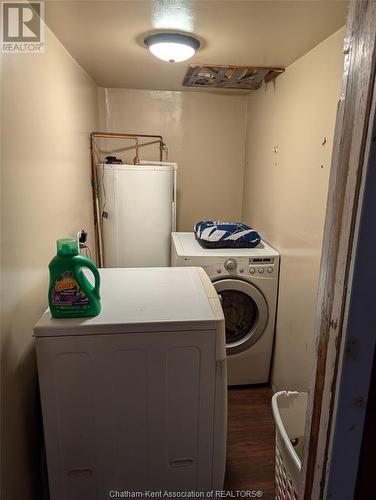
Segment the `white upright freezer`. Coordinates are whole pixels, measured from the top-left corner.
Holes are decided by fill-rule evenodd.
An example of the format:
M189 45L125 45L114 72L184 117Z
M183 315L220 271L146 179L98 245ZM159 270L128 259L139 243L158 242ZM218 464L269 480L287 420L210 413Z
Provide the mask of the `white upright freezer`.
M226 449L227 393L224 317L218 296L210 280L201 268L166 268L138 269L101 269L102 312L95 318L53 319L47 310L34 328L36 345L51 500L105 500L113 492L150 490L189 491L221 490L223 486Z
M176 176L177 168L176 163L149 162L136 165L99 164L97 168L100 202L101 220L105 267L157 267L170 265L170 244L171 232L176 230Z

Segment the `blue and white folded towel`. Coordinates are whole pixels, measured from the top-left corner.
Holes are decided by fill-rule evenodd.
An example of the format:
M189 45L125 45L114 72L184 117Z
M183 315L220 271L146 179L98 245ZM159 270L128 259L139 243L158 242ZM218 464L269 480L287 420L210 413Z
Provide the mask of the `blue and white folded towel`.
M201 221L194 225L194 233L197 240L203 247L208 248L254 248L260 243L261 239L260 235L250 227L242 223L215 221Z

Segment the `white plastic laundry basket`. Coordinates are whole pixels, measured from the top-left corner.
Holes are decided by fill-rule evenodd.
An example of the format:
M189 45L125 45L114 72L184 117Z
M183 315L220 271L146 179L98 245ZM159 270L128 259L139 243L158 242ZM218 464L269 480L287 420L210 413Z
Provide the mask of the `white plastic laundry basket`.
M281 391L274 394L272 398L272 406L273 414L276 425L276 500L296 500L298 497L298 490L301 467L301 461L296 450L302 451L307 403L308 393ZM293 443L297 443L297 447L294 449Z

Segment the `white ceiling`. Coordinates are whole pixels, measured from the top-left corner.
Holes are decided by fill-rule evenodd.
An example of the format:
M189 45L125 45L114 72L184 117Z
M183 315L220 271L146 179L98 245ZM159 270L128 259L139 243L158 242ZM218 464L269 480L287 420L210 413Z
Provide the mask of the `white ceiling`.
M50 0L45 2L45 17L48 25L75 59L94 79L98 85L105 87L180 90L183 77L190 62L201 63L286 67L344 25L346 21L347 1L313 0L278 1L268 0L257 1L251 0L126 0L110 1L72 0L68 1ZM143 45L143 38L149 32L171 30L192 33L200 39L202 47L190 61L175 64L165 63L153 57Z

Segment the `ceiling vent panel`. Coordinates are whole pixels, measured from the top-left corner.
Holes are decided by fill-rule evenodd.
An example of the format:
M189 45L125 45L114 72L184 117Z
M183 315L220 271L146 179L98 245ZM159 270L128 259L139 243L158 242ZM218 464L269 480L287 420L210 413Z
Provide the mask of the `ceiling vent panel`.
M188 69L183 81L183 85L190 87L230 89L255 90L261 87L264 82L266 83L272 80L285 71L283 68L242 66L220 65L205 65L191 64Z

